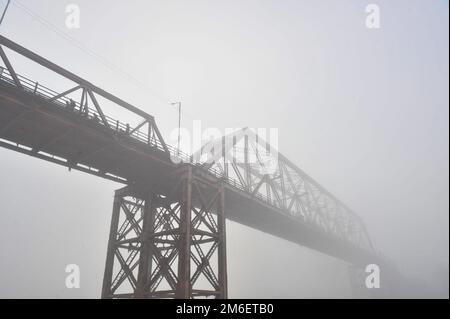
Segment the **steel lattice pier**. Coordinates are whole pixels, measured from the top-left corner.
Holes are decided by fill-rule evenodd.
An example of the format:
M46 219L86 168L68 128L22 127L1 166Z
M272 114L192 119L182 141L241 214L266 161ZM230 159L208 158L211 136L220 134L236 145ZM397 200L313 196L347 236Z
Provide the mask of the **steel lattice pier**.
M137 190L132 187L126 187L116 191L114 202L102 293L102 298L183 298L206 297L227 298L225 226L224 203L224 188L220 179L212 180L195 173L189 165L175 173L177 181L169 192L163 192L155 186L152 190Z

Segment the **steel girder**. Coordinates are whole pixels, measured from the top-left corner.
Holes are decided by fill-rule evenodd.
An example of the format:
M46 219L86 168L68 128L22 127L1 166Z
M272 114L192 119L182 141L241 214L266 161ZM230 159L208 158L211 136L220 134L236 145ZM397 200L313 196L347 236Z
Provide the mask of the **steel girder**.
M367 231L361 218L324 188L251 130L244 129L202 146L202 150L214 151L213 161L201 165L206 169L233 186L259 200L269 204L275 209L280 210L330 235L340 238L357 247L373 252L373 248ZM0 35L0 57L6 68L0 67L0 80L36 98L42 99L72 113L96 122L99 126L106 127L115 140L117 134L125 134L149 145L164 151L169 159L171 153L179 154L178 150L174 150L165 143L152 116L120 99L4 37ZM18 75L2 47L7 48L39 64L71 81L72 85L61 94ZM111 104L132 112L139 117L139 122L133 127L112 119L108 115ZM275 170L269 173L265 172L269 158L264 153L277 154ZM19 151L37 155L45 145L32 145L34 151L30 152L21 148L15 148ZM65 165L79 169L77 165L83 158L75 157L68 160ZM193 164L198 165L195 154L190 158ZM236 153L241 153L243 158L236 160ZM6 130L14 124L14 120L3 129ZM1 146L12 148L9 144L1 142ZM24 114L36 110L27 110ZM54 142L53 138L47 144Z
M360 217L318 183L280 153L251 129L245 128L203 145L201 150L194 154L190 160L194 161L205 158L201 163L203 168L215 171L217 175L221 176L231 184L255 198L263 201L311 226L319 229L327 234L337 237L357 247L370 251L374 251L372 244L364 224Z
M224 187L220 180L208 180L194 173L190 165L176 172L178 181L170 191L162 193L158 188L148 191L132 191L129 186L115 192L114 202L102 292L102 298L177 298L184 299L200 297L227 298L226 254L224 202Z
M168 154L170 152L157 126L153 116L130 104L61 67L12 41L5 37L0 35L0 61L4 62L5 68L0 66L0 78L23 91L59 106L79 115L85 118L90 119L109 129L114 133L119 132L130 136L150 145L161 149ZM14 68L3 47L5 47L37 64L41 65L56 74L71 82L71 86L61 93L56 92L18 74ZM133 114L134 121L139 121L133 126L120 122L111 118L104 109L110 112L116 109L127 110Z

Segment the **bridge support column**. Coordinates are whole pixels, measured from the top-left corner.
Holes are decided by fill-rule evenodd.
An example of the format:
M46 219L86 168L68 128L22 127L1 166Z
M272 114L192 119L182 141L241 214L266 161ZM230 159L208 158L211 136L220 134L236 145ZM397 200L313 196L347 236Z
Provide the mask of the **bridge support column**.
M184 299L202 297L227 298L227 277L224 190L223 183L218 179L196 173L193 167L187 166L178 172L171 187L163 191L154 186L151 191L133 190L130 186L118 191L115 195L102 292L102 298L180 298Z

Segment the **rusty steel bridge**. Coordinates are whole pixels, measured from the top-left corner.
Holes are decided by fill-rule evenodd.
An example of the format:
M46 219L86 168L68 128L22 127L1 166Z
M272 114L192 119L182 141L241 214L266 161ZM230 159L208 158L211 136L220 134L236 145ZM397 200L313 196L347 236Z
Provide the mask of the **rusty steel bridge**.
M153 116L130 104L4 37L0 35L0 54L3 64L0 68L0 146L66 167L124 184L115 194L101 298L185 298L204 297L227 298L226 218L236 222L337 258L359 267L372 263L381 263L360 217L279 152L275 168L269 172L264 170L264 164L259 155L272 146L246 128L205 145L205 150L221 149L220 155L201 162L165 143ZM57 92L16 72L13 55L25 58L68 81L70 85L63 91ZM138 121L134 126L113 118L109 112L114 107L132 114ZM231 152L242 152L242 160L227 161L225 155ZM174 158L183 159L179 163Z

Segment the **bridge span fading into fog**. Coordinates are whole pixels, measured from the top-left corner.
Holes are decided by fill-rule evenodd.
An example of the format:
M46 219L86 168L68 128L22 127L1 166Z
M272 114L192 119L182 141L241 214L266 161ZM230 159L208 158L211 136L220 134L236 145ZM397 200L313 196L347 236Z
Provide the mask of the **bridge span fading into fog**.
M0 35L0 53L3 64L0 69L0 146L21 153L123 184L123 188L116 191L114 200L102 293L102 298L179 298L206 297L227 298L226 219L236 222L346 261L359 268L372 263L383 263L375 252L363 222L360 217L280 153L276 153L275 165L268 171L268 162L274 163L272 146L247 128L207 144L202 148L209 157L202 162L165 143L153 116L130 104L4 37ZM58 76L68 85L65 90L57 92L29 78L22 76L15 66L16 56L30 60ZM132 115L137 122L131 124L111 115L113 109ZM226 155L240 153L239 158Z

